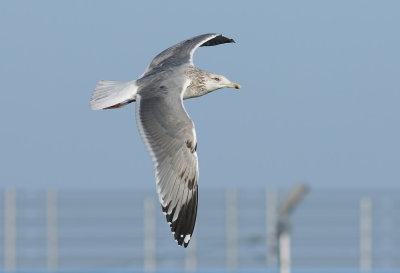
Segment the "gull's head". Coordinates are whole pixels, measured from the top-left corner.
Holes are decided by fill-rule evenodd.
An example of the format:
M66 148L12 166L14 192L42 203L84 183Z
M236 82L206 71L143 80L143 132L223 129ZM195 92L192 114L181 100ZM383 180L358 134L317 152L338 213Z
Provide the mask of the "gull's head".
M205 87L208 92L213 91L219 89L229 87L227 88L231 88L240 89L241 88L240 84L232 82L225 77L224 76L212 73L209 73L205 81Z

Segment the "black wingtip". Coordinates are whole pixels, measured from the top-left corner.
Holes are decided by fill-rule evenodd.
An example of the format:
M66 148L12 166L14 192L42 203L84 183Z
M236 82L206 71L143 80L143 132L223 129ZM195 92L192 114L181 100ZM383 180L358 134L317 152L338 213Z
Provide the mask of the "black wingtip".
M213 46L226 43L236 43L233 39L226 37L222 35L219 35L215 37L202 44L201 47L204 46Z
M180 209L178 217L173 221L176 210L176 207L173 208L170 213L168 213L171 202L166 206L162 206L162 210L166 215L166 219L169 224L175 240L176 240L179 246L184 246L185 249L189 244L192 237L193 232L196 220L197 212L198 196L197 183L193 193L193 194L188 203L184 204Z

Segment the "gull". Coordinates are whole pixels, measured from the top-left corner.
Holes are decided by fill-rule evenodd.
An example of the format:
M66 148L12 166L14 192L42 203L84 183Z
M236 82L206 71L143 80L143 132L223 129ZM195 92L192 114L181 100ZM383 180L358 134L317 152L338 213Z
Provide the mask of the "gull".
M225 87L240 89L240 85L230 81L222 75L203 71L193 65L193 54L198 47L211 46L227 43L234 43L234 40L219 34L212 33L196 36L181 42L165 50L156 56L149 64L142 75L136 80L127 82L115 81L99 81L90 100L91 110L120 108L132 102L136 102L136 121L141 136L154 164L157 191L162 210L178 245L187 247L192 236L196 220L198 200L198 179L199 175L197 149L197 141L195 127L183 104L184 99L194 98Z

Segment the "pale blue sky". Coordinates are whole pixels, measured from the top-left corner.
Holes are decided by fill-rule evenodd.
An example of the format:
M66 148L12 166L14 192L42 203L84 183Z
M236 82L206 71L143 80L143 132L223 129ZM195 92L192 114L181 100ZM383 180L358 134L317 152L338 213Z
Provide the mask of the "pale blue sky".
M182 40L201 33L218 32L235 39L237 43L199 49L195 55L195 64L206 70L222 74L242 85L243 90L224 89L184 103L196 126L199 145L200 187L228 186L285 187L300 181L306 181L313 187L398 187L400 183L400 2L396 1L187 1L38 1L0 1L0 75L1 79L0 136L0 187L13 186L21 188L66 187L101 187L106 188L155 187L153 166L136 128L133 103L122 110L90 111L88 106L90 95L98 80L132 80L141 74L149 61L162 50Z

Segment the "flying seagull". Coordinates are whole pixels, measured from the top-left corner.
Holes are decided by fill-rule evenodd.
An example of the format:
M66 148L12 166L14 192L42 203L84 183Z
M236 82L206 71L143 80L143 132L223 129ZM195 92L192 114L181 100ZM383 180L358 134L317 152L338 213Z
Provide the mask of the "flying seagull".
M191 238L196 221L198 197L198 175L197 139L194 124L184 108L183 99L198 97L215 90L227 87L241 89L240 85L230 81L224 76L200 70L193 63L193 54L198 47L207 46L213 46L226 43L234 43L234 40L219 34L204 34L183 41L163 51L152 60L143 73L137 80L127 82L113 81L99 81L91 97L90 106L92 110L120 108L136 100L136 121L141 136L150 154L155 167L156 187L163 212L178 244L187 247Z

